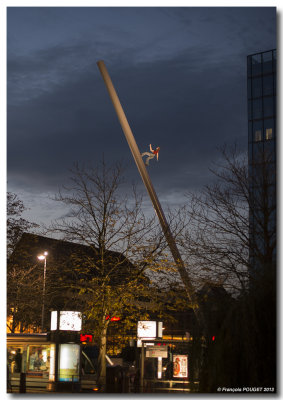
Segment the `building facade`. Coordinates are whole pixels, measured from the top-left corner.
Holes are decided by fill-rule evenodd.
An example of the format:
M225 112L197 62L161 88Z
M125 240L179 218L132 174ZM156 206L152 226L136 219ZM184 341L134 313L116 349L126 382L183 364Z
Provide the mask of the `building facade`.
M250 229L250 261L253 273L260 271L266 266L275 265L276 255L276 58L276 49L254 54L247 56L248 109L248 144L250 207L249 206Z

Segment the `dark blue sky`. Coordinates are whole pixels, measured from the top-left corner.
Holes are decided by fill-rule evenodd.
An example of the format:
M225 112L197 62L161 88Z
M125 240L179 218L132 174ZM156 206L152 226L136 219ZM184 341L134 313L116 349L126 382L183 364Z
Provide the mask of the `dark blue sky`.
M106 162L124 161L127 183L137 182L140 191L147 196L96 64L99 59L104 59L141 152L148 150L149 143L161 147L159 162L151 161L149 173L164 208L182 203L186 192L198 188L209 181L208 167L218 158L217 147L237 141L243 152L247 147L246 56L250 54L276 48L276 9L257 7L198 7L167 8L123 7L112 8L84 7L7 7L7 111L7 163L8 189L18 194L31 209L27 215L30 220L46 222L62 213L49 199L68 178L69 170L75 161L96 164L104 154Z

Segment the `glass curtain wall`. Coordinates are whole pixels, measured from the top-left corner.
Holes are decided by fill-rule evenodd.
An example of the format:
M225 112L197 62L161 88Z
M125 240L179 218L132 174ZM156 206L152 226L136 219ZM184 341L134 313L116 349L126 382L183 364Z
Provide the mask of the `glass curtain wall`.
M263 264L263 260L272 260L272 264L275 263L276 251L276 134L276 49L264 52L255 54L248 56L247 60L248 98L248 136L250 191L250 261L252 266L256 267Z

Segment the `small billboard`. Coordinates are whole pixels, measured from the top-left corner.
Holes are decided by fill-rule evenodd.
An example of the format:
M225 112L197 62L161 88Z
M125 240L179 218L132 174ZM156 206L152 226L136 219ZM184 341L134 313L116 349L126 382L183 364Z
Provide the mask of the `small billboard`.
M138 347L142 347L142 343L141 339L148 339L153 340L157 337L162 337L162 327L163 323L159 321L138 321L137 330L137 345Z
M188 378L188 355L173 355L173 378Z
M156 358L160 357L163 358L167 358L168 356L168 347L166 346L157 346L153 345L155 346L148 346L146 349L146 357L151 357Z
M74 311L60 311L59 314L59 330L74 331L79 331L81 330L82 322L82 317L80 312ZM56 311L52 311L51 314L51 331L56 330L57 330L57 324L58 312Z

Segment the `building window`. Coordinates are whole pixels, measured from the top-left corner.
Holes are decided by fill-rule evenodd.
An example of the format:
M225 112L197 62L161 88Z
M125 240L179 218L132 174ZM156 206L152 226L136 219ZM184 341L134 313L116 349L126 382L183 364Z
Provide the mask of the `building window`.
M271 75L267 75L263 77L263 94L264 96L273 95L273 76Z
M255 141L257 142L262 140L262 131L260 130L256 130L255 133Z
M261 54L256 54L252 56L252 73L254 75L252 76L261 74Z
M267 128L266 131L266 140L271 140L272 138L272 128Z
M248 82L248 98L249 100L252 96L252 87L251 89L252 85L252 81L249 77Z
M12 374L14 373L18 373L22 372L22 362L23 346L8 346L7 351L7 361L9 366L9 370Z
M269 140L265 142L264 146L264 150L266 153L267 156L268 154L267 161L270 163L275 163L276 154L275 149L275 145L274 140Z
M260 98L259 99L255 99L254 98L252 107L253 115L253 119L263 118L262 117L262 99Z
M263 73L268 73L272 72L272 51L268 51L263 53Z
M262 95L262 81L261 77L257 78L253 78L252 83L252 96L255 97L261 97Z
M273 105L273 98L271 97L265 97L264 100L264 117L268 117L273 115L274 114Z
M252 112L252 100L248 100L248 117L250 121L253 117Z

